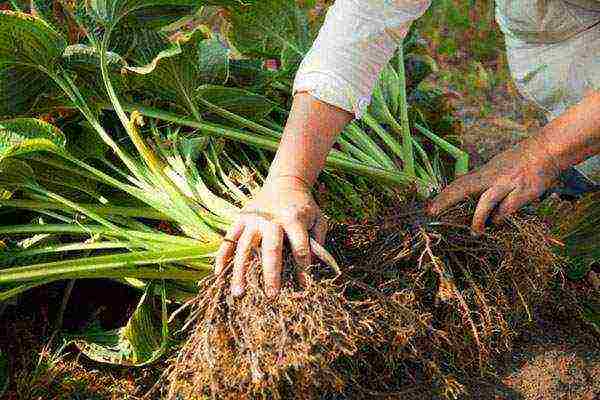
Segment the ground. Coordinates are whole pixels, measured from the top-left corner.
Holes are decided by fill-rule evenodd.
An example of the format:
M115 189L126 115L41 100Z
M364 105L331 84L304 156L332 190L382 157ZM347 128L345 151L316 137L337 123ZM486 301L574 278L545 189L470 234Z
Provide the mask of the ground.
M451 92L458 114L464 125L463 141L474 165L478 165L504 149L536 131L543 123L543 116L531 105L523 101L510 81L506 60L502 50L502 39L494 24L491 3L487 1L478 2L477 7L469 7L471 2L446 0L428 13L418 26L441 68L429 81ZM49 327L60 299L62 285L56 285L27 294L18 306L10 305L3 310L0 331L0 349L7 354L12 366L12 375L7 400L32 400L159 399L158 392L150 390L164 369L164 364L141 369L107 367L90 362L70 348L66 355L58 357L44 347L52 332ZM518 400L600 400L600 333L568 310L539 310L531 326L502 357L495 359L495 373L467 381L466 387L474 399ZM112 301L107 303L103 291L92 291L91 283L77 284L64 320L66 325L75 328L81 315L93 316L105 324L118 326L118 319L136 302L134 297L107 282L103 290L110 290ZM427 388L416 387L408 392L387 398L436 399ZM565 283L573 293L588 291L591 283L585 280ZM86 307L78 300L86 292ZM96 294L90 302L90 293Z

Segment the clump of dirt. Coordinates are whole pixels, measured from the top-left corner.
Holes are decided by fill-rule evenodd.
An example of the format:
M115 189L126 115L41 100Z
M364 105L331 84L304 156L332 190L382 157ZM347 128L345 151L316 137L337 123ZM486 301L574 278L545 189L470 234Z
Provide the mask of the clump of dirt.
M514 217L480 237L473 236L468 228L474 205L465 203L433 221L415 206L413 212L388 218L375 226L337 226L330 236L340 254L335 254L343 266L341 275L332 278L323 274L323 268L313 268L304 289L295 284L293 263L287 262L287 283L276 300L268 299L263 292L259 261L255 263L248 277L246 294L240 299L231 298L228 289L229 271L201 282L201 293L194 305L193 332L175 361L170 378L170 398L200 398L208 394L216 398L239 398L265 395L271 398L318 398L326 394L387 393L404 389L415 376L429 381L441 395L456 398L463 388L458 379L462 372L475 366L484 371L492 355L509 349L513 338L532 318L536 306L545 302L550 280L559 272L562 261L552 250L554 240L538 218L524 215Z

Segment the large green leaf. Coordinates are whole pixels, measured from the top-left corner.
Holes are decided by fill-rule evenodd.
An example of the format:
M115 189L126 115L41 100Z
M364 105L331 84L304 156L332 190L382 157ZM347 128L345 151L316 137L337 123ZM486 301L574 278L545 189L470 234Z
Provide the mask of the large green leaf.
M182 46L179 52L172 52L168 54L159 50L172 46L167 39L158 33L148 33L138 38L139 42L134 51L132 57L134 62L139 65L145 65L145 68L128 68L141 75L137 79L146 93L151 92L160 100L174 102L181 108L186 109L197 117L199 116L197 106L194 100L198 87L204 83L224 83L227 79L228 74L229 52L215 39L205 39L202 33L197 30ZM164 55L159 59L156 55Z
M228 80L229 70L229 55L230 51L215 37L199 40L198 35L194 35L193 39L190 44L193 56L195 58L194 63L197 70L200 82L210 84L223 84ZM187 45L185 50L187 51Z
M100 57L98 49L92 46L81 44L66 46L62 56L63 64L71 73L78 90L83 94L89 105L96 101L105 102L109 100L106 94L106 88L102 79L99 79L100 75ZM129 89L131 82L122 71L127 65L126 61L117 53L108 51L106 55L108 69L111 74L111 81L117 92L121 93Z
M34 184L34 173L30 166L23 161L16 159L9 159L0 159L0 191L4 191L11 192L26 185L28 186Z
M74 69L87 69L96 72L100 62L99 51L94 47L82 44L75 44L66 47L63 52L62 56L66 65ZM113 68L114 71L119 71L126 66L125 60L118 54L111 52L107 52L106 56L108 66Z
M66 10L63 4L63 0L28 0L29 3L28 7L30 13L46 21L59 31L66 37L70 37L70 39L74 40L84 35L84 33L79 30L72 18Z
M105 155L109 148L106 144L90 124L86 120L76 125L73 129L75 132L69 138L67 145L68 152L76 158L84 161L93 159L100 160L105 159ZM65 130L68 134L66 127Z
M160 48L167 46L166 40L158 33L145 35L145 43L137 47L134 60L136 64L153 65L154 68L128 68L143 75L137 79L146 93L154 93L158 100L175 102L178 108L186 109L198 119L203 114L220 114L213 106L219 107L235 115L260 120L273 110L274 104L263 96L240 89L221 86L213 83L223 83L228 79L229 69L229 51L215 38L205 38L201 32L197 31L182 45L181 53L160 59L156 62L154 56Z
M92 40L93 46L100 50L100 44L108 46L102 50L110 50L125 57L131 52L144 45L145 36L150 32L157 32L161 28L193 12L207 2L200 0L89 0L89 1L75 3L73 12L79 24L85 27ZM178 46L170 43L152 54L151 59L155 62L162 58L170 56L175 52L179 51ZM153 69L153 64L144 67Z
M294 53L301 58L309 48L312 42L312 38L306 10L300 8L294 0L259 0L250 7L233 9L230 18L230 27L228 31L228 38L232 45L240 52L245 55L270 58L280 58L284 51L288 61L291 57L290 52Z
M93 18L95 22L106 28L113 27L120 23L138 25L148 28L158 28L169 24L184 16L191 14L202 5L233 6L238 6L244 3L242 1L234 0L90 0L85 2L87 13Z
M86 334L77 336L75 340L76 346L88 357L95 361L106 363L131 366L138 366L147 365L159 359L167 350L169 335L165 283L161 283L160 309L154 303L154 286L149 284L137 307L126 326L116 330L106 331L95 329Z
M54 87L43 71L52 71L59 61L62 53L67 44L63 36L42 19L18 12L0 11L0 116L12 116L26 113L48 94L49 89Z
M217 114L214 109L211 109L208 103L215 105L232 113L237 115L254 119L260 120L267 116L273 109L275 104L264 96L241 89L214 85L204 85L199 87L195 94L196 102L199 102L199 107L210 113Z
M65 148L66 140L64 134L57 128L50 124L34 118L19 118L10 120L0 121L0 160L8 157L22 155L40 151L60 152Z

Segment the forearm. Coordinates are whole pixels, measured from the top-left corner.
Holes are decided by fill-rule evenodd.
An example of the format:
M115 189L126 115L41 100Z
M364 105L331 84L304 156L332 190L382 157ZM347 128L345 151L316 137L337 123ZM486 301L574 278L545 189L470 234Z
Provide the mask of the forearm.
M589 93L579 104L570 108L562 115L551 122L536 136L530 139L533 148L540 148L544 150L548 159L557 169L562 170L579 163L592 156L600 153L600 91Z
M294 83L294 101L279 149L270 170L268 182L279 176L288 175L300 178L310 185L314 183L323 167L337 136L352 117L360 118L368 105L373 87L381 71L405 36L412 21L422 14L430 4L430 0L392 1L382 2L378 0L337 0L329 11L325 22L313 46L302 62Z
M297 93L294 98L291 112L277 153L270 169L268 181L280 176L292 176L300 178L310 185L314 183L325 164L327 156L336 140L337 136L352 119L352 114L339 108L318 100L307 93Z

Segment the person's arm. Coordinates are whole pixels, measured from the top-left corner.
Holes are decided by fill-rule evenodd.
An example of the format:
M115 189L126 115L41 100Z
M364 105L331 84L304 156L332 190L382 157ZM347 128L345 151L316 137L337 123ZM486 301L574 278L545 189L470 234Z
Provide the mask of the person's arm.
M436 215L470 196L480 196L472 224L472 229L478 233L482 233L489 218L496 223L519 209L528 202L536 199L557 182L560 172L600 152L600 91L590 93L578 104L568 109L565 113L548 124L537 134L524 140L514 148L501 153L481 168L456 180L431 202L429 209L430 213Z
M372 90L380 72L404 37L412 20L421 15L431 0L338 0L329 10L324 24L315 42L299 68L294 85L294 101L281 143L263 188L242 211L241 215L228 232L216 258L216 273L220 273L233 257L232 293L239 296L243 293L246 269L252 256L252 250L260 244L265 289L268 296L275 296L280 290L284 236L288 238L296 262L302 266L310 265L309 235L319 242L323 242L326 226L320 211L311 194L311 188L324 165L326 158L338 134L355 115L359 117L368 104Z
M305 92L295 94L290 114L276 155L271 165L267 182L279 179L283 177L296 177L309 186L313 185L324 166L327 157L338 135L353 118L352 114L342 109L319 100Z
M267 295L272 297L278 293L281 285L282 255L284 235L288 238L296 262L303 267L311 264L311 254L309 242L309 235L322 244L326 230L326 222L310 191L320 172L337 135L353 117L348 112L320 101L308 94L298 93L294 98L291 114L285 128L281 143L264 185L260 191L242 211L242 215L227 234L217 257L217 273L224 268L226 263L233 257L232 293L238 296L243 293L247 265L252 256L251 252L260 242L264 282Z

